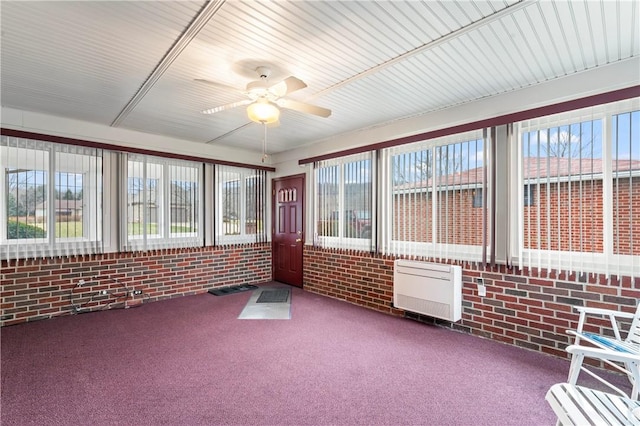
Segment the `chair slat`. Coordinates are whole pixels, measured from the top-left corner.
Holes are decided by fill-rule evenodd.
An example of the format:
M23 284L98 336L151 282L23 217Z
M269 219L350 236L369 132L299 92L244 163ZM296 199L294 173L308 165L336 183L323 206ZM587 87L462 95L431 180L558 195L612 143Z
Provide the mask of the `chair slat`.
M633 354L640 354L640 344L630 341L620 341L603 336L592 333L576 333L577 335L594 344L597 346L600 346L606 349L611 349L625 352Z
M625 393L609 382L594 369L584 364L585 357L599 360L608 366L627 375L632 386L629 396L634 399L638 399L640 392L640 304L638 304L634 313L589 307L574 307L580 313L576 330L567 330L568 333L576 336L574 344L566 348L572 355L572 361L568 379L569 383L575 385L581 372L588 373L609 386L613 391ZM594 327L586 321L592 315L609 318L611 328L606 335L584 331L587 326ZM631 323L626 333L620 329L620 320L625 322L632 318Z
M584 425L591 424L588 419L587 419L566 390L564 384L555 384L548 392L546 398L562 424L580 424Z
M558 417L561 424L566 425L591 425L595 426L604 425L625 425L640 426L640 418L636 417L633 410L640 410L640 402L638 401L580 386L576 386L565 383L559 383L552 386L547 393L546 398L552 408Z
M601 392L596 392L589 390L585 391L586 388L581 388L581 391L600 416L609 424L628 424L628 417L633 407L622 401L624 400L616 395L614 395Z

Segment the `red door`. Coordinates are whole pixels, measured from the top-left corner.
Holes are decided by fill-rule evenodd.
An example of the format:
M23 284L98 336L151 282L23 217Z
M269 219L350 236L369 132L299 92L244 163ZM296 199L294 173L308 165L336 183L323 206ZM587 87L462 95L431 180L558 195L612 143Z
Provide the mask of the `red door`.
M273 271L274 280L299 287L303 287L303 253L304 237L303 214L305 179L304 174L275 179L272 183L273 204L273 231L272 235Z

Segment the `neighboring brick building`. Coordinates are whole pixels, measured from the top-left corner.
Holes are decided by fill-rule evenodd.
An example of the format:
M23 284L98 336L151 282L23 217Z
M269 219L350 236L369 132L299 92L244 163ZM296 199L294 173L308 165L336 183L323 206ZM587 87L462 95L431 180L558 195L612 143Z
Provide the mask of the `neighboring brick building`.
M524 166L524 247L532 249L593 252L602 252L604 230L602 160L589 160L589 173L576 159L554 158L547 163L546 159L528 158ZM437 214L439 238L437 243L472 245L482 245L483 204L482 167L446 177L446 182L441 177L438 186ZM621 160L612 165L614 175L612 192L613 206L614 254L640 254L640 237L632 248L631 235L640 235L640 160ZM432 242L432 191L433 181L428 181L395 186L393 208L393 240L423 242Z

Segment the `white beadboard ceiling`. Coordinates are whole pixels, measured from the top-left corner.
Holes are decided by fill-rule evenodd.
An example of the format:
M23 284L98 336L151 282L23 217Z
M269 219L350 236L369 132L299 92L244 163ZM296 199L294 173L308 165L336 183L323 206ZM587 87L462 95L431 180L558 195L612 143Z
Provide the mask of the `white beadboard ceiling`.
M268 150L274 154L345 133L497 95L637 56L640 51L640 5L637 0L478 1L236 1L17 1L0 2L2 40L0 70L2 106L92 122L197 142L262 151L262 126L248 121L244 106L210 115L200 114L202 110L245 99L242 94L225 86L241 89L256 78L255 67L270 66L274 83L292 74L309 85L288 97L332 109L332 116L323 118L283 109L279 127L268 128ZM205 84L195 79L206 79L219 84Z

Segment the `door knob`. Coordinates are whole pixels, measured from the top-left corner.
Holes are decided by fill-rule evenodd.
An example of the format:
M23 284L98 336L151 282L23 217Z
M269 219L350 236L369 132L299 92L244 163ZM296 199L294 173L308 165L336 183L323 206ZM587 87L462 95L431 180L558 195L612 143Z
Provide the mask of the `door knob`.
M298 238L294 241L296 242L300 242L303 240L300 238Z

